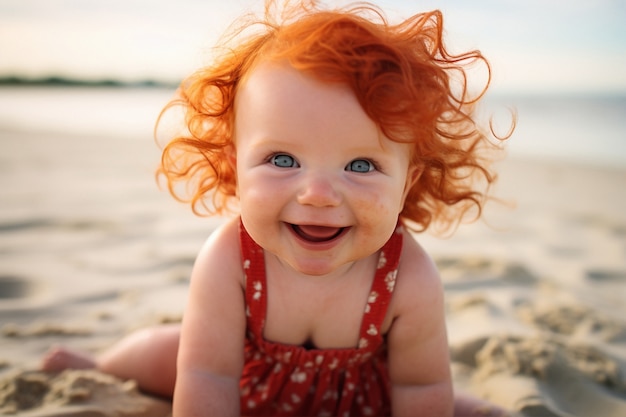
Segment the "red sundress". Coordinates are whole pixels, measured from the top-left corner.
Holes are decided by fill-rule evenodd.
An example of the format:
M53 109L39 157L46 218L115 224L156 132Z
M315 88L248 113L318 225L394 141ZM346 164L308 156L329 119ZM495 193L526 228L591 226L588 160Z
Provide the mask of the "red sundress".
M248 416L386 416L391 415L387 364L387 353L380 329L393 293L402 243L402 234L399 226L380 252L377 271L365 306L358 347L343 349L308 349L304 347L271 342L264 339L263 332L266 314L267 292L263 249L254 242L241 224L240 233L243 265L246 276L247 332L245 348L245 367L240 381L241 401L241 415Z

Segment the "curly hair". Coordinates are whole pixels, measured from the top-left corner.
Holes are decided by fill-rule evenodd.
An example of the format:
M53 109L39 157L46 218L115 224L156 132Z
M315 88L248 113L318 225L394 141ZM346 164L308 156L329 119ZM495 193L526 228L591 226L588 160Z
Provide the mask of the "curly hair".
M424 231L434 223L444 231L456 226L473 207L476 219L480 216L490 185L497 178L489 167L497 148L479 128L474 115L474 106L487 90L491 76L489 64L478 50L456 55L448 53L443 41L443 18L440 11L417 14L399 24L391 25L380 9L368 3L361 3L350 8L326 10L320 8L315 0L303 1L293 4L288 0L281 9L274 0L266 0L264 19L241 21L231 28L230 37L222 39L224 51L210 66L200 69L181 83L177 97L164 110L182 104L185 115L185 132L177 135L164 147L158 175L166 178L169 191L177 200L190 203L195 214L209 215L235 211L230 203L236 202L236 174L228 156L233 149L234 103L238 88L259 60L286 60L296 69L327 83L343 83L351 88L365 112L388 139L412 144L411 163L422 171L409 193L399 218L414 231ZM468 87L468 69L478 61L488 70L483 89L472 96ZM186 191L176 187L181 184L186 185Z

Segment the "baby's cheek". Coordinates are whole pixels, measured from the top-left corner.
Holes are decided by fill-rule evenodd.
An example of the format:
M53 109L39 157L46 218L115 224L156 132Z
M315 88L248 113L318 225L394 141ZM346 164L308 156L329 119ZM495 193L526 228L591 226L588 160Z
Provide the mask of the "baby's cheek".
M277 215L276 210L275 203L271 196L276 194L261 187L252 187L247 189L245 193L241 193L239 201L240 210L242 215L250 219L265 221Z
M391 210L391 202L385 200L372 194L370 197L362 198L355 202L354 207L362 221L365 221L373 223L379 223L384 222L389 219L395 222L396 220L390 217L397 217L397 213Z
M265 181L255 180L242 182L240 186L240 198L243 203L251 204L252 205L262 203L272 199L272 196L275 195L275 188L270 186Z

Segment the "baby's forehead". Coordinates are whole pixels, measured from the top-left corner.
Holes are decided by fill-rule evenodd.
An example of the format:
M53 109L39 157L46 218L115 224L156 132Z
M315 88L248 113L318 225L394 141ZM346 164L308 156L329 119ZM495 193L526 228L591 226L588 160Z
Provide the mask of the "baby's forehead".
M316 104L341 108L356 108L364 112L355 92L346 83L325 81L311 71L307 71L296 68L286 61L263 60L256 64L242 80L236 91L235 104L235 115L248 105L252 105L255 112L278 106L283 109L295 111L299 108L307 108L313 112Z
M305 125L309 123L327 123L327 121L339 121L340 117L345 117L347 122L358 119L364 123L371 124L372 122L366 114L354 92L345 84L325 82L306 72L297 69L285 62L276 62L268 61L260 64L252 71L248 79L239 87L236 99L235 113L238 118L249 116L268 123L273 121L279 123L285 115L299 120Z
M321 89L330 89L348 91L354 94L346 82L325 80L322 74L322 70L317 70L314 68L303 69L285 59L281 59L261 58L256 61L246 72L240 79L237 93L248 86L269 82L273 84L280 85L290 81L311 82L315 83Z

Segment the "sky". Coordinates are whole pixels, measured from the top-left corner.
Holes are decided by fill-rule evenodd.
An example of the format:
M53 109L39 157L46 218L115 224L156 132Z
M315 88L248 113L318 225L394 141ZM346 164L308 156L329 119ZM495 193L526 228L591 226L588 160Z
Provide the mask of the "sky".
M125 80L152 79L176 82L198 67L207 64L210 48L232 20L243 12L260 9L260 0L3 0L0 4L0 77L12 75L39 77L55 75L88 79L115 78ZM384 10L392 21L423 11L439 9L443 12L448 45L453 52L479 48L491 63L493 72L492 90L520 92L626 92L626 0L373 0ZM326 0L327 5L345 4L350 2Z

